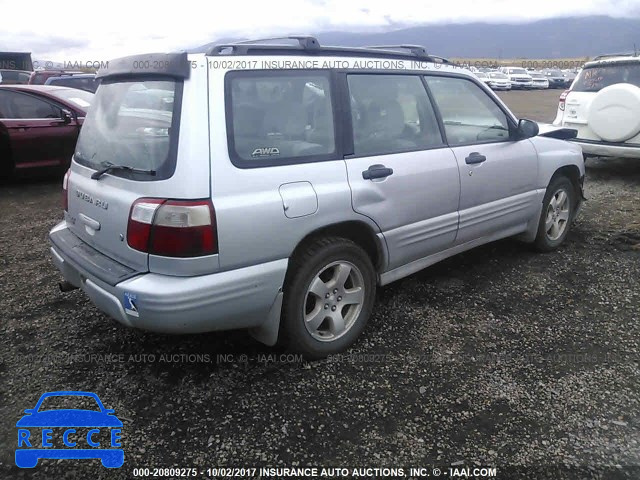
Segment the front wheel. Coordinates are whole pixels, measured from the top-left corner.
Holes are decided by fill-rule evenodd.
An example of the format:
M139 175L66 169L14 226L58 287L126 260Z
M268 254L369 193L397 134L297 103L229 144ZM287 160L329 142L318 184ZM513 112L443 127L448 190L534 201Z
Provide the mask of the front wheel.
M367 253L355 243L348 239L332 237L314 240L292 259L291 269L286 281L284 297L282 329L282 334L289 348L302 354L309 359L319 359L346 349L355 341L364 328L373 308L376 284L374 267Z
M565 240L569 232L576 204L575 197L576 193L573 184L567 177L560 176L552 179L548 187L543 202L543 206L538 228L537 235L534 244L539 251L548 252L557 249Z

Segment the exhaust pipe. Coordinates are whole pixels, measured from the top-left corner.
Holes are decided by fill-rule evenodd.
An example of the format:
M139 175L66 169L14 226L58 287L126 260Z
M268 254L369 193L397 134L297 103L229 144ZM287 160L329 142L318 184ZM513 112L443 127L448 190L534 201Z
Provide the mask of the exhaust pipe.
M62 281L64 282L59 282L58 284L60 291L64 293L72 291L79 288L79 287L76 286L67 281Z

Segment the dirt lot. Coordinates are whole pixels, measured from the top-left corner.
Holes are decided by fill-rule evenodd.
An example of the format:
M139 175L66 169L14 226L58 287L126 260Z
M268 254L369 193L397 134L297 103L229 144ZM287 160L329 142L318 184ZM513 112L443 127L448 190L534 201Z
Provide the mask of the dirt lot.
M61 218L60 184L50 181L25 181L0 188L0 478L132 478L134 467L196 467L199 472L218 466L335 466L358 467L408 466L497 466L497 478L640 478L640 370L638 362L640 324L640 161L610 160L588 162L585 205L564 249L542 256L509 239L455 257L383 289L363 338L347 355L309 364L260 345L242 331L174 338L125 328L101 314L80 290L62 295L55 286L60 278L49 259L46 232ZM25 408L32 408L42 393L55 390L95 391L123 422L124 468L106 471L98 461L43 460L35 470L19 470L12 463L17 434L15 424ZM560 90L543 92L509 92L501 95L518 115L551 122Z

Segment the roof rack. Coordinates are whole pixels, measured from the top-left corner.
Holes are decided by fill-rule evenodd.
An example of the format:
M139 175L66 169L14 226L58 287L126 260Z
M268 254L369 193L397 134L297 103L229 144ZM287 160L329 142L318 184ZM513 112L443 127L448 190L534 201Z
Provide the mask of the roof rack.
M322 46L314 36L308 35L291 35L291 36L268 38L213 45L206 53L207 56L252 55L296 55L302 52L306 54L333 56L380 57L403 59L419 59L430 62L451 64L451 62L445 58L428 54L425 47L417 45L386 45L363 47L346 47ZM288 41L295 40L295 43L273 43L282 40Z
M311 50L320 48L318 40L314 37L310 35L291 35L284 37L275 37L252 40L249 40L237 42L237 44L256 44L265 42L268 45L275 45L273 44L269 44L268 42L283 40L296 40L300 48L307 50L311 49Z
M415 55L416 56L427 56L427 52L425 47L419 45L400 44L396 45L382 45L366 46L362 48L381 50L406 50Z

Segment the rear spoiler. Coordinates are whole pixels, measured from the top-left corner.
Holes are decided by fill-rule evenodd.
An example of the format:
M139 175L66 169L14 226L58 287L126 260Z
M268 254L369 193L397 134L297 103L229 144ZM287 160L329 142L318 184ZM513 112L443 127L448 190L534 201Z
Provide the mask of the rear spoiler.
M560 127L550 124L539 123L539 131L538 136L542 136L564 140L569 140L577 137L578 131L575 129Z
M189 77L191 68L186 52L180 53L155 53L136 55L118 58L107 62L107 66L99 70L95 77L101 79L124 76L152 75L172 77L178 79L185 79Z

